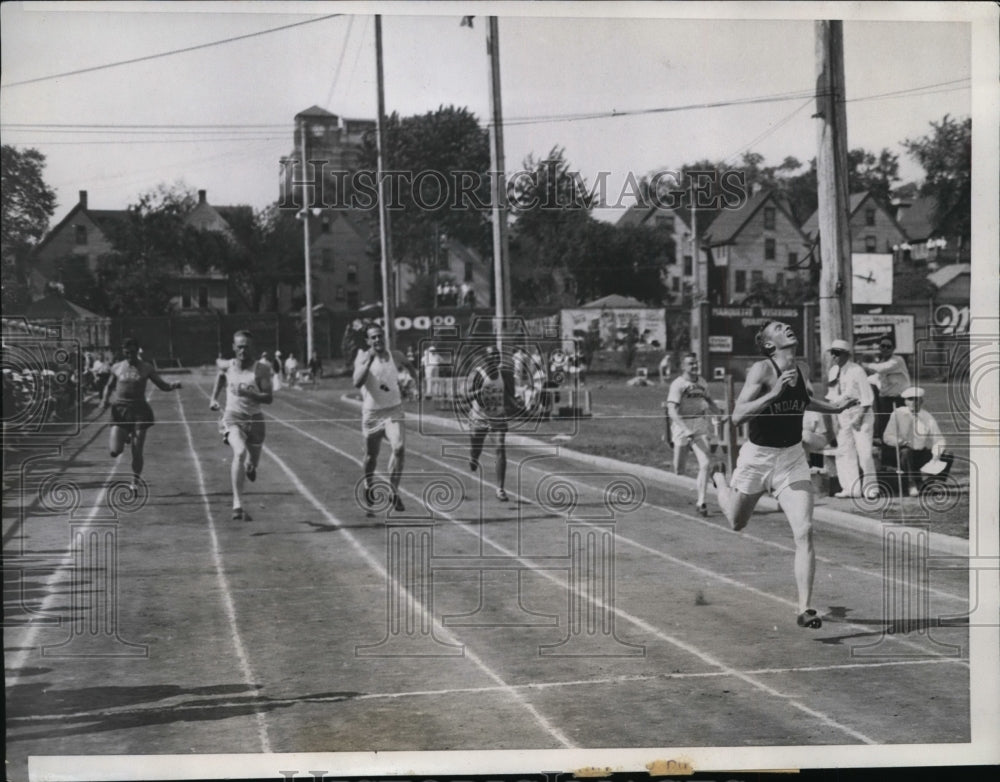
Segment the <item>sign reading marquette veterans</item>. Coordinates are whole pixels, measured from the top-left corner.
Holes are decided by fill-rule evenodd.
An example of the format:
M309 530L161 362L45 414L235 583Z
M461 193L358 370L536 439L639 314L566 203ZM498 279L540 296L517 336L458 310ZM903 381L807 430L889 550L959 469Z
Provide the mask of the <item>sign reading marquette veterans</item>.
M711 306L709 316L709 336L708 341L710 353L726 353L738 356L751 356L759 354L754 339L757 332L768 321L781 321L789 324L798 335L802 335L803 309L798 307L722 306Z

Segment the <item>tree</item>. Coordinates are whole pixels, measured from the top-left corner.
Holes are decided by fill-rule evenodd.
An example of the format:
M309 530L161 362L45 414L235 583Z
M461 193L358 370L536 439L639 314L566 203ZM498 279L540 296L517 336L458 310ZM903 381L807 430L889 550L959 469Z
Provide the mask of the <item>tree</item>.
M14 311L27 305L30 301L24 265L31 250L46 232L55 208L55 193L44 181L45 156L33 148L21 149L5 144L0 147L0 202L2 209L0 216L0 254L2 262L2 302L5 310Z
M907 153L919 163L926 173L926 178L920 190L921 195L934 197L937 204L934 216L938 231L945 236L956 237L962 245L967 245L971 235L971 156L972 130L971 117L961 120L945 115L940 122L931 122L932 133L917 139L907 139L902 143Z
M395 112L386 119L384 163L386 171L395 173L388 180L392 246L394 256L411 267L418 274L429 274L445 237L454 239L484 255L488 255L491 246L489 205L490 195L488 133L468 109L442 106L432 113L402 118ZM376 166L375 138L367 138L362 153L363 168L370 172L373 182ZM467 172L472 203L456 203L463 172Z

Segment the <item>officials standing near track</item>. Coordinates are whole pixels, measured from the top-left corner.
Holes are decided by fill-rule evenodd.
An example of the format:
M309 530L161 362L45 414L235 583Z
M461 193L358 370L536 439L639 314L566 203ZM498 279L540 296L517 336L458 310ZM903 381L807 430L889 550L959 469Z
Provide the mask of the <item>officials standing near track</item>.
M364 475L364 500L369 509L374 503L373 488L374 474L382 439L389 441L391 452L388 466L392 493L392 505L397 512L405 510L398 491L405 455L405 434L399 364L387 348L383 328L375 323L368 327L366 334L368 349L357 352L352 379L355 387L360 389L362 397L362 432L365 440Z
M161 378L152 364L139 358L140 346L134 338L126 338L121 345L125 359L112 365L109 376L102 393L102 408L107 409L110 405L112 422L109 439L109 449L111 457L116 458L122 453L126 444L131 444L132 489L136 489L144 464L144 446L147 432L154 422L153 412L145 397L147 381L152 381L160 390L170 391L182 388L181 382L168 383Z
M873 444L875 420L873 411L874 393L864 370L852 359L851 346L845 340L838 339L832 341L830 349L833 359L828 381L829 389L827 397L833 404L848 398L856 399L858 404L838 414L837 450L835 457L838 480L842 490L833 496L840 498L857 498L871 489L876 478L876 471L873 454Z
M252 521L252 516L243 508L242 493L245 479L255 481L265 436L265 426L260 404L269 404L273 401L272 370L269 364L257 360L254 353L252 333L242 330L235 333L233 339L234 359L217 361L219 372L210 402L210 409L219 410L218 396L224 388L226 392L226 404L220 424L223 440L232 449L231 480L233 499L232 520Z
M815 569L815 554L812 541L813 491L810 471L802 445L803 415L806 409L829 413L839 413L858 404L857 399L844 397L836 405L813 397L810 385L796 361L797 337L790 325L772 320L764 325L755 337L758 349L766 358L752 365L732 411L733 426L748 422L749 438L741 447L730 485L722 472L713 474L720 506L735 532L746 526L759 499L768 490L776 499L791 527L795 543L794 571L798 595L797 623L800 627L819 628L823 623L815 609L810 607Z

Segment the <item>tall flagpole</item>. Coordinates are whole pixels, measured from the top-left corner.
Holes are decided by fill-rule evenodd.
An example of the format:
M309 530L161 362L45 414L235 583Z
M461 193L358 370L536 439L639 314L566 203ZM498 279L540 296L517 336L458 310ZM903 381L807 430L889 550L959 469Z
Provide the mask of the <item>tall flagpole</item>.
M384 76L383 65L381 15L375 15L375 36L377 83L377 170L380 234L382 291L384 326L387 348L391 349L394 345L394 287L392 262L390 220L388 212L384 178L385 130Z
M494 173L492 196L494 278L495 297L494 302L498 345L501 341L501 325L510 312L510 282L508 266L509 248L506 226L507 212L505 167L499 52L498 23L497 16L490 16L487 43L490 62L490 108L491 112L490 131L491 166Z

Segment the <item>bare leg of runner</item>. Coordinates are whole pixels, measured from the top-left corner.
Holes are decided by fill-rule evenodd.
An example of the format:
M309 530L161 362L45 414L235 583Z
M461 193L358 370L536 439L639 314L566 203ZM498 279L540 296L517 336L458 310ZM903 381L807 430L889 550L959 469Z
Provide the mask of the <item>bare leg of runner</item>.
M709 478L711 462L711 454L710 447L707 441L704 437L697 437L692 441L691 445L698 462L698 472L696 480L696 484L697 498L696 503L700 512L706 504L706 495Z
M137 428L133 434L131 445L131 466L136 484L142 472L144 464L144 445L148 429L144 428Z
M807 616L806 612L811 610L810 606L815 570L815 555L812 538L813 491L811 483L804 481L797 481L784 488L777 496L778 503L784 512L792 529L795 545L794 571L798 594L799 625L817 628L822 624L818 615Z
M228 431L228 441L233 453L231 465L231 481L233 496L233 504L234 518L236 518L236 512L243 510L242 495L245 479L245 461L247 454L247 446L243 433L239 428L234 426ZM251 520L243 511L242 519Z
M495 434L497 441L496 472L496 479L498 487L497 492L497 498L502 501L506 502L508 498L505 489L505 481L507 465L505 442L506 432L496 432Z
M734 531L739 531L745 528L762 493L749 495L730 488L725 475L719 471L712 475L712 479L717 490L717 498L721 509Z
M109 452L112 457L117 458L123 452L127 435L126 429L122 426L112 425L110 429L109 442Z

